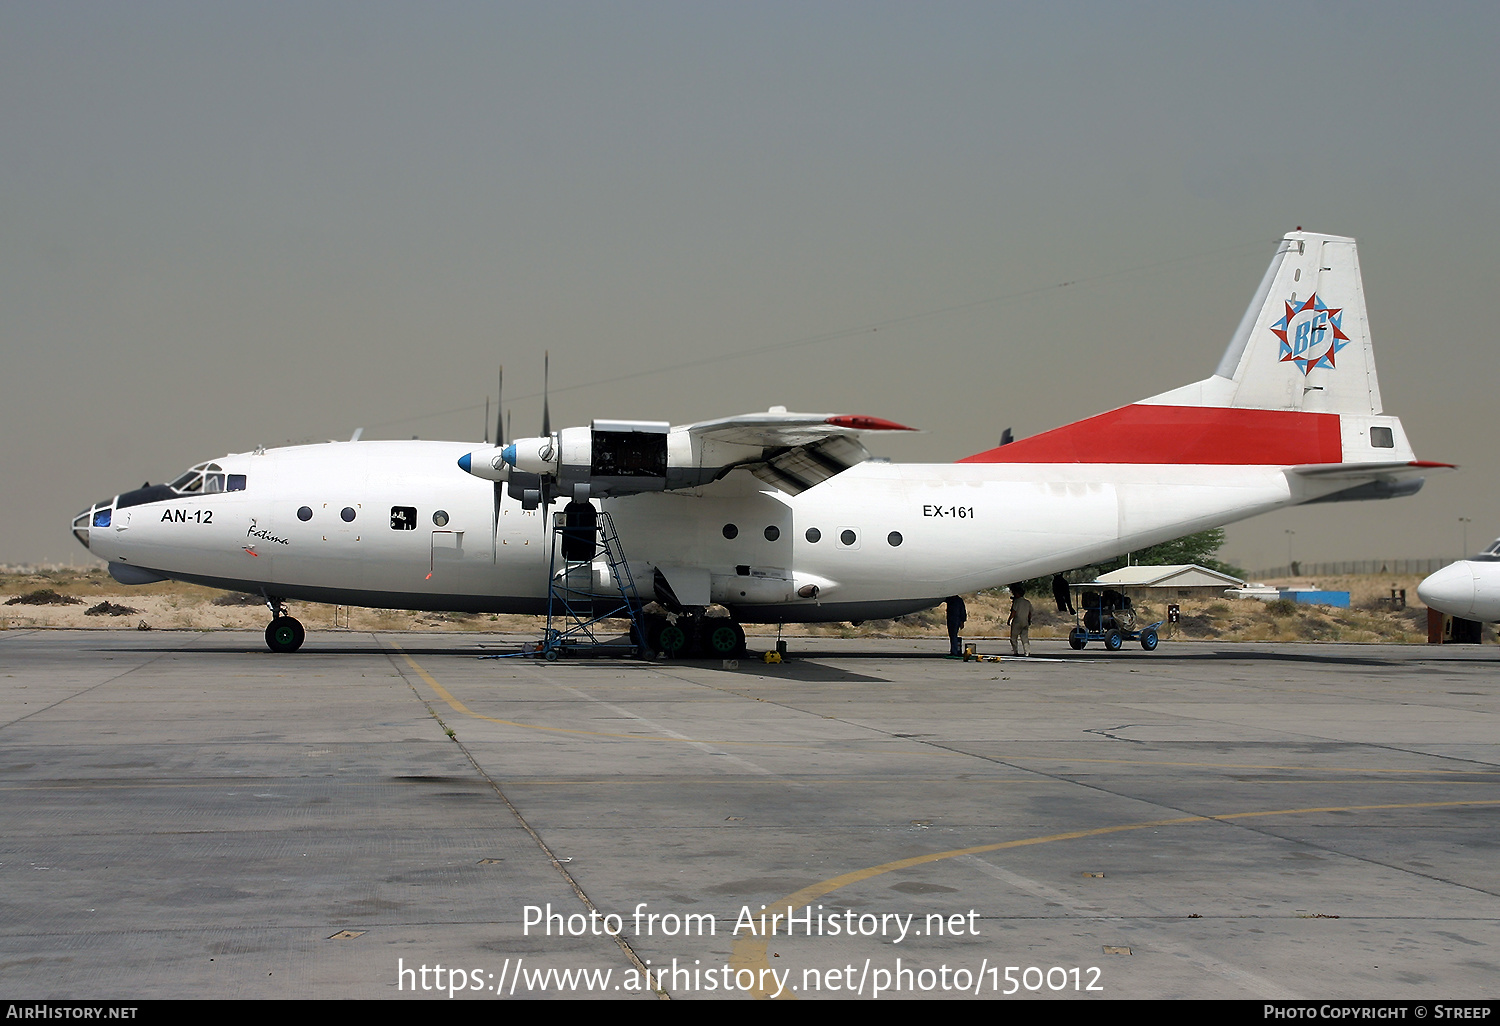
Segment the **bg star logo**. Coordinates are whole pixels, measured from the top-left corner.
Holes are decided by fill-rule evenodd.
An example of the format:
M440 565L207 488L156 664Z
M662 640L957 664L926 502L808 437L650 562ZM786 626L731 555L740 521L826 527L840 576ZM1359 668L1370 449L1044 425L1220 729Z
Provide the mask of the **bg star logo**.
M1297 308L1290 302L1285 303L1285 316L1269 328L1280 339L1280 362L1295 362L1306 376L1313 368L1320 367L1335 368L1335 357L1351 340L1341 331L1342 308L1328 308L1315 293Z

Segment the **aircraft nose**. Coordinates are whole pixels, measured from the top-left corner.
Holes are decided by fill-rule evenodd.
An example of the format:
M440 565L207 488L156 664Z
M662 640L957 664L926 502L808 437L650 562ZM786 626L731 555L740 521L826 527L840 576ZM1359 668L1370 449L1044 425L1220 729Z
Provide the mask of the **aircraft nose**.
M1429 607L1451 615L1468 618L1471 614L1475 599L1475 578L1471 564L1467 561L1458 561L1436 572L1421 582L1417 589L1419 598Z

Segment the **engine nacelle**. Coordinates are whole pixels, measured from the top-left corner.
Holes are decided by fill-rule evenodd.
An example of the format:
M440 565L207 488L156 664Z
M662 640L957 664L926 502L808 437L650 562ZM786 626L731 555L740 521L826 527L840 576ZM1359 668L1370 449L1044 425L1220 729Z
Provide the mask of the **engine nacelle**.
M670 425L664 422L594 420L589 427L566 428L558 432L553 473L563 494L573 496L581 485L587 485L587 495L593 497L615 496L666 490L668 483L668 444Z
M497 481L509 479L514 486L525 477L527 485L540 484L548 491L571 498L580 493L579 485L585 485L584 496L596 498L666 490L683 485L671 482L669 451L671 428L667 422L596 420L587 427L567 427L550 435L520 439L506 446L476 450L459 459L460 466L471 474ZM701 474L687 474L696 485Z

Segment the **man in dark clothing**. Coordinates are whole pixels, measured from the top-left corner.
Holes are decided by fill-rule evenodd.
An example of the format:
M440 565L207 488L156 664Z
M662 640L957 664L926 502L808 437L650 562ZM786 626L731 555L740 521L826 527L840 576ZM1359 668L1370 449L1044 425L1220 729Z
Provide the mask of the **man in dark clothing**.
M1052 589L1058 612L1076 613L1071 600L1071 593L1068 583L1061 573L1054 575L1052 583Z
M950 656L961 656L961 645L960 632L966 623L967 615L965 603L960 596L953 596L946 599L947 628L950 640Z

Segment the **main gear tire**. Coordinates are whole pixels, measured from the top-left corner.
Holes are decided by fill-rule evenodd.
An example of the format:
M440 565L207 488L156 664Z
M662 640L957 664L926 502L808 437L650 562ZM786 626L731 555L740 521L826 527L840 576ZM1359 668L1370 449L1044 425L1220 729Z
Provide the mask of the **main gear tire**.
M743 628L735 620L714 618L705 621L702 632L705 651L709 656L727 658L738 658L745 653L745 636Z
M663 657L676 658L687 655L691 642L691 636L681 623L673 623L662 620L654 629L651 639L651 648Z

